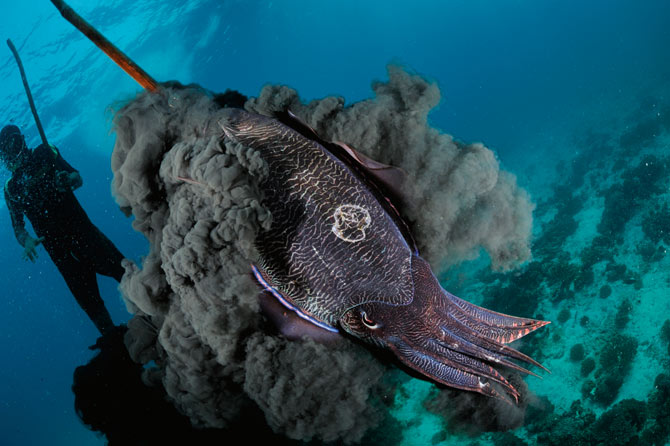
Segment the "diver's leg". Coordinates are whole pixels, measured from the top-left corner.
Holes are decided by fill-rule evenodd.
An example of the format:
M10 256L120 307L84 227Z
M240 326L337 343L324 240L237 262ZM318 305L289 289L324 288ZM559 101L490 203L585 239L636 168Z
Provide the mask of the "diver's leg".
M95 225L91 224L87 229L79 228L87 233L78 235L84 244L81 251L82 257L86 259L96 273L111 277L120 282L125 270L120 263L124 257L116 247Z
M84 310L101 334L104 335L114 328L114 324L108 311L105 306L104 302L100 296L96 275L94 271L91 270L82 271L77 275L76 284L73 286L68 282L69 287L80 306Z
M103 251L95 265L97 273L103 275L114 278L117 282L121 282L122 277L125 272L125 270L121 264L121 262L124 258L116 248L116 247L112 245L113 250Z
M100 295L95 271L72 256L70 253L58 257L51 256L77 302L94 324L101 334L105 334L115 326L108 312Z

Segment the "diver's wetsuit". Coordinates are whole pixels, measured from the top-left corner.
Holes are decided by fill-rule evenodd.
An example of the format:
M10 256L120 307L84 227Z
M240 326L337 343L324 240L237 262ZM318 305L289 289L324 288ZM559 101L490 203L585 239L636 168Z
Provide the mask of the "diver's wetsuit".
M113 326L100 294L95 273L113 277L119 282L124 272L121 262L123 256L113 244L90 220L71 190L58 190L55 183L56 172L61 171L72 173L77 171L64 160L57 149L43 144L34 149L25 163L15 171L5 186L5 197L15 234L20 244L24 245L25 238L28 234L25 229L23 215L28 217L38 238L44 236L43 244L77 301L101 332Z

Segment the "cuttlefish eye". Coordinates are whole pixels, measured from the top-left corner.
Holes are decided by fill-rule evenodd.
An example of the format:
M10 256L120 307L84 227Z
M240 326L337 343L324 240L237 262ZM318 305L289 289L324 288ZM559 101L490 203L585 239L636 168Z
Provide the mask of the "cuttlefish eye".
M361 313L361 319L363 323L367 328L374 329L381 327L381 324L373 322L375 321L369 317L366 312L362 310Z

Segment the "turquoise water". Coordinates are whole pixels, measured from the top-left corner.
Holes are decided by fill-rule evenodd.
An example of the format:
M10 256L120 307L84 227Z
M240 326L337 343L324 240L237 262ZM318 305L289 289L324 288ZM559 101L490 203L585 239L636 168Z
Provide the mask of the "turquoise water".
M353 2L268 1L114 2L73 1L69 4L157 79L199 84L214 93L233 88L252 98L266 85L287 85L297 90L303 102L336 94L351 104L373 97L372 81L388 81L387 64L396 64L437 84L442 99L428 116L430 125L464 142L483 142L534 202L531 257L509 272L491 271L486 251L469 261L445 251L440 277L446 288L465 299L505 313L549 320L553 323L513 345L552 371L525 378L523 405L514 410L457 392L441 390L387 366L382 391L369 397L385 401L374 408L379 422L311 430L294 428L298 421L254 414L255 420L265 420L281 439L397 444L559 444L575 438L583 444L668 444L669 348L670 336L669 257L665 252L670 243L670 76L670 8L665 1L519 2ZM43 248L36 263L23 262L6 209L0 209L1 287L0 322L3 329L0 375L0 444L105 444L105 438L90 431L76 416L72 386L74 369L93 358L97 331L77 305ZM134 97L141 89L65 21L47 0L3 5L0 29L4 38L11 38L20 52L47 135L85 180L76 195L95 224L132 260L140 265L150 246L145 238L133 229L111 195L112 113ZM9 49L0 55L0 124L13 123L21 127L31 148L40 141ZM100 277L101 294L117 324L131 318L114 280ZM244 403L230 397L231 412ZM4 183L10 174L2 168L0 178ZM319 425L305 415L303 423Z

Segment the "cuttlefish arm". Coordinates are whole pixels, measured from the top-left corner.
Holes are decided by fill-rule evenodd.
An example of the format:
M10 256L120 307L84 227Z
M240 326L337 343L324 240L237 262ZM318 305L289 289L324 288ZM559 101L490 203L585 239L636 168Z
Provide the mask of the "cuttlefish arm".
M448 386L496 397L503 398L492 383L500 385L505 392L518 401L519 393L493 366L503 366L535 375L510 360L519 360L544 368L531 358L506 345L549 323L545 321L514 317L491 311L469 303L449 293L442 288L427 263L416 255L412 262L415 293L413 301L409 305L397 306L380 303L367 303L350 309L340 320L341 327L352 335L392 351L404 365L434 381Z

